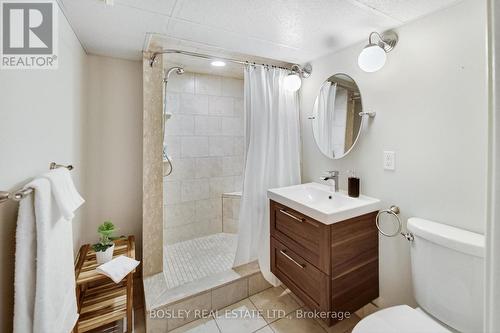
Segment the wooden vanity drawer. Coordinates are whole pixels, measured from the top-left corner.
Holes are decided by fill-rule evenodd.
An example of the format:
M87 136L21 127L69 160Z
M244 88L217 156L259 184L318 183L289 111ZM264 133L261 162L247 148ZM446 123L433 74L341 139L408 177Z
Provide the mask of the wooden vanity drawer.
M378 236L378 232L376 228L375 219L378 212L372 212L358 217L353 218L343 221L335 223L331 225L332 238L331 239L333 244L344 242L348 242L352 239L357 237L361 234L371 232Z
M371 301L379 297L378 258L372 258L371 260L361 265L341 276L332 279L332 306L334 311L347 312L354 312Z
M335 278L354 268L378 258L378 234L375 223L376 213L371 213L356 218L337 223L332 225L331 232L332 245L331 252L331 276Z
M329 274L330 270L330 234L328 226L306 216L296 211L273 201L270 202L271 218L271 235L295 252L300 254L307 261L325 273Z
M329 297L330 293L329 288L329 277L281 242L273 237L271 237L271 271L279 279L294 293L298 296L309 306L313 308L326 310L329 306Z

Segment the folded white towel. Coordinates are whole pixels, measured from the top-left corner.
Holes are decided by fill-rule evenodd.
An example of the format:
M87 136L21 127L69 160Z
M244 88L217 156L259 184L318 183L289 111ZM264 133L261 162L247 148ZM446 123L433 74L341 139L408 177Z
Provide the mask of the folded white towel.
M21 200L16 233L15 301L14 310L14 333L66 333L72 330L78 317L75 287L72 223L63 217L53 195L53 188L48 180L44 178L37 178L26 186L34 189L34 198L30 195Z
M70 220L74 218L74 211L85 202L76 189L68 169L64 168L58 168L50 171L42 176L50 181L53 195L61 213L65 219Z
M140 262L136 260L126 256L118 256L110 261L97 267L96 271L107 276L112 279L115 283L119 283L124 277L137 267Z

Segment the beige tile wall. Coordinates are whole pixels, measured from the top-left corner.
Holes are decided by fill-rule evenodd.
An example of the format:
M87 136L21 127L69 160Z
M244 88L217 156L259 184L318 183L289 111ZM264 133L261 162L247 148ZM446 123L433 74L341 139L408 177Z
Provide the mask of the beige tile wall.
M163 214L162 205L163 201L162 184L162 160L161 158L162 146L161 134L162 130L161 124L162 110L162 57L157 57L157 63L151 68L149 65L149 54L145 53L143 59L143 101L144 105L143 114L143 275L147 276L162 272L163 268L163 241L162 224Z
M238 233L239 213L240 209L241 195L223 195L222 202L223 211L222 214L222 231L226 233Z
M172 75L169 80L167 88L167 112L172 113L172 117L167 121L165 137L168 154L172 159L174 169L172 174L164 179L164 243L169 244L210 234L222 232L222 193L241 190L244 156L243 80L203 74L186 73L182 76Z

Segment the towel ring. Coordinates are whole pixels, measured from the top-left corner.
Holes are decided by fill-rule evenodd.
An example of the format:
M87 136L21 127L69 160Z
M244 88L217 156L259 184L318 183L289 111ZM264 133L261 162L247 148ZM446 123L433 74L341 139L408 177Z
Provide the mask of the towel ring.
M414 239L414 235L409 232L402 232L402 222L399 216L400 210L398 206L392 205L389 209L383 210L379 212L378 213L376 217L376 226L379 232L383 235L389 237L394 237L398 235L402 235L407 241L412 242ZM390 234L385 232L380 228L379 219L382 214L387 214L391 215L396 218L397 222L397 229L394 233Z
M401 220L399 216L400 210L398 206L392 205L389 209L383 210L378 213L376 217L376 224L377 228L382 235L389 237L394 237L400 234L402 229L402 224ZM397 222L398 223L396 232L390 234L383 231L380 226L379 221L380 216L384 214L388 214L391 215L396 218Z

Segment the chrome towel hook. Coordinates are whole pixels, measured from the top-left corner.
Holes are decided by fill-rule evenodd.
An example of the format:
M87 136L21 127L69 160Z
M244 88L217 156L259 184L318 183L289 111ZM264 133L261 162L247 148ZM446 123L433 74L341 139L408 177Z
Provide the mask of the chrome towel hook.
M410 241L410 242L414 240L414 235L408 232L402 232L402 222L399 216L400 210L398 206L393 205L388 209L387 209L379 211L376 217L376 226L379 232L383 235L389 237L394 237L398 235L402 235L406 240ZM397 229L394 233L390 234L383 231L380 226L379 221L380 216L384 214L388 214L396 218L397 222Z

